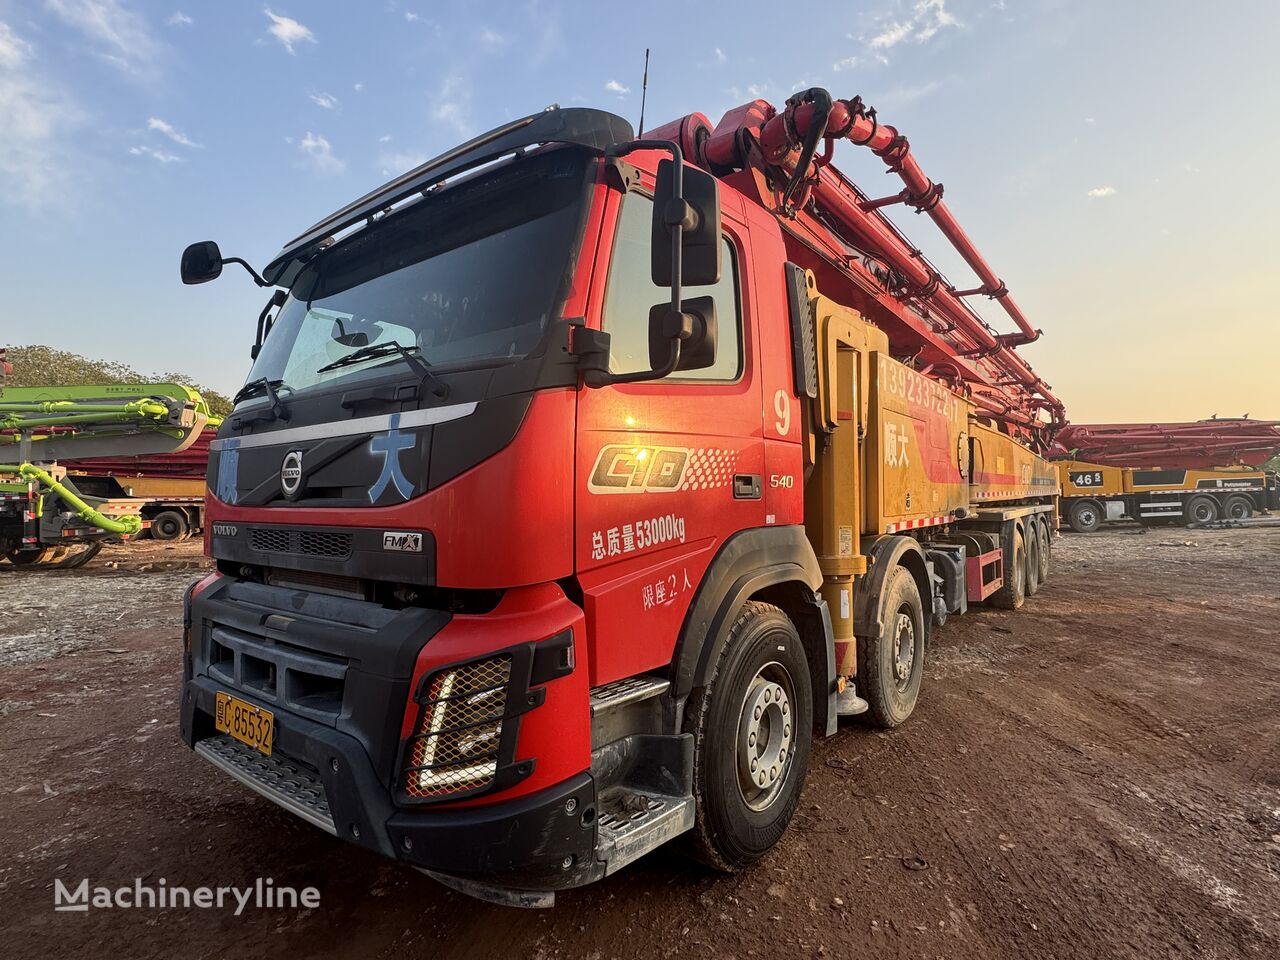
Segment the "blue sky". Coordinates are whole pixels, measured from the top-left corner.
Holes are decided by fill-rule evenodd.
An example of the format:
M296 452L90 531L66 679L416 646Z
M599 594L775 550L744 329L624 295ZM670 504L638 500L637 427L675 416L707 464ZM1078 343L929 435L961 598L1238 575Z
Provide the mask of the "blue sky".
M1268 3L928 0L811 1L781 14L776 4L656 3L633 7L537 0L479 5L428 2L147 2L120 0L0 0L0 343L40 342L153 370L183 370L224 391L243 381L254 322L266 296L234 268L215 284L187 289L177 281L177 259L186 242L208 238L260 265L301 228L385 179L478 132L551 103L595 105L637 120L643 50L652 47L648 124L700 110L716 121L725 109L758 96L779 104L796 89L821 84L842 98L860 94L909 137L928 174L946 184L948 202L1045 337L1024 353L1064 399L1074 421L1172 419L1245 413L1280 418L1275 277L1280 76L1272 47L1280 24L1280 4ZM963 287L970 278L923 218L897 214L906 231ZM835 162L873 194L896 191L875 159L844 144Z

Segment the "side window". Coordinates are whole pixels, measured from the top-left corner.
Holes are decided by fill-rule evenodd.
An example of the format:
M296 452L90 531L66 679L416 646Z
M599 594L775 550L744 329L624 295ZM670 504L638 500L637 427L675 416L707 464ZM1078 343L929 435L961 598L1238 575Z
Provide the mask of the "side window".
M603 311L603 329L611 335L610 372L628 373L650 369L648 339L649 311L652 306L670 299L670 289L652 284L650 269L650 235L654 201L642 195L631 193L624 198L613 248ZM714 285L685 288L685 298L710 295L715 299L717 318L717 361L710 367L698 370L679 371L671 376L675 379L735 380L742 370L741 330L742 326L737 285L737 264L733 244L724 237L721 280Z

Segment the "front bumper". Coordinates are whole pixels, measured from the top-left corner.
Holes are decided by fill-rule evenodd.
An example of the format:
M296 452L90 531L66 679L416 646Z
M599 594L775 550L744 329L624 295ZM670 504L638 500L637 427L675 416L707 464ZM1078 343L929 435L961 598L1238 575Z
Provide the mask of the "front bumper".
M216 683L204 678L187 681L183 692L181 729L184 740L207 760L244 785L327 832L354 844L429 871L474 879L488 885L534 890L557 890L580 885L596 878L596 795L593 777L585 772L552 787L519 798L484 805L407 811L396 809L358 740L320 724L279 712L274 753L270 759L212 729Z
M229 776L314 825L349 842L434 873L523 890L556 890L587 883L603 871L595 864L597 792L583 730L578 751L570 717L586 714L586 679L559 638L580 636L581 611L548 586L509 591L493 617L455 615L422 609L390 610L373 604L223 578L197 591L189 604L180 729L186 743ZM463 800L407 801L398 795L407 704L416 712L413 695L433 669L510 646L520 640L530 647L524 676L538 686L511 686L529 710L510 723L518 735L522 779L515 789ZM216 693L228 693L271 712L275 718L273 756L268 758L215 730Z

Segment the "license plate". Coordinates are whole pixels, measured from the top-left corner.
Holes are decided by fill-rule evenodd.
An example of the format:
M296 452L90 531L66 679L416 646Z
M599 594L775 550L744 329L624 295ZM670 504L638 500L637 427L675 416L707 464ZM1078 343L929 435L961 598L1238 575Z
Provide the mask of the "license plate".
M217 730L227 733L237 740L268 756L272 754L274 734L274 717L271 712L225 693L216 692L215 725Z

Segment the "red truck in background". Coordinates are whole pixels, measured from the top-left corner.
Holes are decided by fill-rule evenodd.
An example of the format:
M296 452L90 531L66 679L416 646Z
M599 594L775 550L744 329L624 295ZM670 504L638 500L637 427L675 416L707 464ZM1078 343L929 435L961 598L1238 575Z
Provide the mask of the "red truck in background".
M696 113L637 140L625 120L593 109L553 109L507 124L405 174L323 220L286 245L255 280L277 288L260 318L252 372L211 447L206 546L218 569L187 592L181 736L223 772L331 834L411 864L472 895L530 906L611 873L664 841L687 832L702 860L729 871L758 860L780 837L796 809L813 737L834 733L838 716L862 713L880 727L903 723L920 697L927 638L945 619L982 600L1016 609L1048 573L1058 489L1053 467L1041 458L1062 407L1013 349L1037 336L958 227L898 133L861 105L811 89L776 111L760 100L730 113L716 129ZM979 288L957 291L904 240L881 211L897 201L934 215L979 274ZM828 164L836 138L869 145L905 178L902 195L873 202ZM229 260L209 241L183 253L184 282L213 280ZM977 291L997 298L1020 330L997 336L962 301Z

